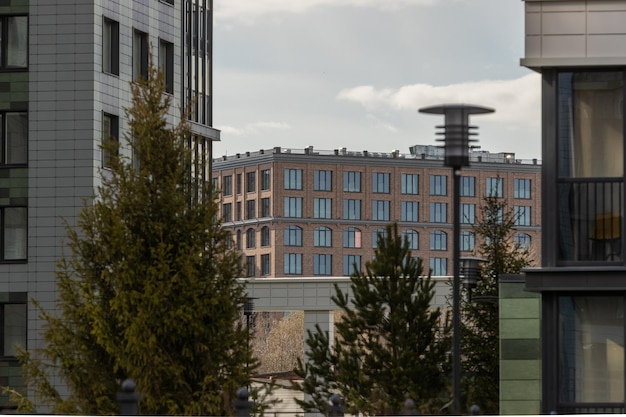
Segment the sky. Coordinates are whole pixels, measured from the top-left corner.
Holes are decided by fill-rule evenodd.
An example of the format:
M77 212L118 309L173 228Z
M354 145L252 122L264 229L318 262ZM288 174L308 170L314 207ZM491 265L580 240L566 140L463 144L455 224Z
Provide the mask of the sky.
M221 131L221 141L214 144L214 157L277 147L301 149L311 146L320 150L332 150L344 147L351 151L392 152L409 153L409 147L416 144L436 145L436 126L443 123L443 116L418 113L419 108L441 104L470 104L493 108L496 113L473 116L469 121L478 128L478 143L483 151L514 152L521 159L540 158L540 76L518 64L524 53L524 3L520 0L214 0L213 79L213 126Z

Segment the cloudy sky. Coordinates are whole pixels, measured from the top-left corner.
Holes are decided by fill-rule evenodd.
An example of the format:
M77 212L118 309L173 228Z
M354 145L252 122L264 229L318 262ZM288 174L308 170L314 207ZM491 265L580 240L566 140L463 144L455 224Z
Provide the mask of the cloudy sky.
M418 114L417 109L427 106L448 103L475 104L495 108L495 114L474 116L471 123L478 126L481 149L496 152L515 152L518 158L540 158L540 83L538 75L518 65L524 49L523 2L519 0L214 0L214 126L222 131L222 140L214 145L215 156L276 147L303 148L310 146L325 150L341 149L387 152L397 149L406 154L413 144L435 144L435 126L444 122L441 116Z

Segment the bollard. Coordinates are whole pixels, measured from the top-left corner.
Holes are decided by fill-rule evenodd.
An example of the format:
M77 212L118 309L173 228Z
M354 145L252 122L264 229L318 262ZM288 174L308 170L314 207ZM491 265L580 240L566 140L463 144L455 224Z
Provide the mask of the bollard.
M479 415L480 413L480 407L477 405L475 404L470 407L470 414L473 415Z
M344 415L344 408L341 404L342 400L341 401L341 396L338 394L333 394L330 398L331 403L328 407L328 417L343 417Z
M404 403L404 407L401 414L404 415L408 416L419 415L419 411L418 411L415 403L413 399L407 398Z
M120 415L138 415L138 405L142 395L136 392L136 384L134 380L130 379L127 379L122 382L121 387L121 391L115 396L120 406Z
M252 409L253 403L247 399L250 397L248 391L246 387L240 387L236 392L237 400L233 401L233 405L235 409L235 417L250 417Z

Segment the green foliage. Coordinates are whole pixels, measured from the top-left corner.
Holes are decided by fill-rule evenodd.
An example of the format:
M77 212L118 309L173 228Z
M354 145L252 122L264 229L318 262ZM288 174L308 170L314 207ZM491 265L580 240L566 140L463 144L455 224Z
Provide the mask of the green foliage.
M481 276L471 294L472 300L463 304L462 309L463 316L461 344L463 356L462 373L464 393L463 400L466 409L476 403L484 414L499 414L499 320L498 297L498 276L502 274L516 274L531 263L530 253L525 249L515 246L514 240L516 215L505 200L494 197L486 197L474 231L478 237L482 238L477 255L486 260L481 269Z
M308 361L304 364L300 361L296 372L304 381L295 386L311 397L299 402L307 411L317 411L326 414L329 396L336 392L341 395L347 407L347 412L371 415L397 414L402 410L406 397L412 398L423 412L439 411L439 407L447 401L448 367L447 361L450 344L448 320L439 308L431 308L435 283L428 277L422 277L422 261L412 257L408 242L398 234L397 225L389 225L386 230L386 236L380 236L374 259L366 264L364 272L354 272L351 277L352 298L337 287L333 300L342 312L342 319L336 323L334 344L329 348L329 335L318 327L315 332L308 332L306 343L308 347Z
M69 254L58 262L58 311L51 313L43 311L45 347L21 356L28 383L36 391L38 403L51 406L53 412L67 414L114 414L119 411L115 396L123 379L133 378L142 397L140 408L143 414L223 415L229 413L236 389L249 381L249 374L256 366L248 347L246 330L238 319L245 298L244 288L235 280L241 273L239 254L230 249L230 234L219 226L215 192L209 183L191 175L194 161L188 145L189 132L184 114L178 125L172 127L167 123L172 97L164 94L163 75L151 66L148 79L132 86L132 106L125 111L131 133L125 138L136 160L121 156L108 159L110 170L102 170L102 181L92 202L87 201L79 216L76 228L67 228ZM118 143L112 140L104 146L109 155L117 155ZM70 394L63 396L55 389L59 383L66 386Z

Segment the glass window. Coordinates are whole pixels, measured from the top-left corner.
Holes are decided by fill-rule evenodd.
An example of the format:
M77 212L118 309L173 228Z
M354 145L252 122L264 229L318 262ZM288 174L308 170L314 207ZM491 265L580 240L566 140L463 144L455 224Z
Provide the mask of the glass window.
M271 184L271 173L270 169L266 169L261 171L261 190L270 190Z
M1 260L9 261L14 260L25 260L27 257L27 207L0 207L0 225L2 228L2 256Z
M409 249L414 250L418 250L419 248L419 233L414 230L410 229L402 232L402 237L408 239Z
M246 192L248 193L255 192L256 190L256 172L247 172L246 175Z
M343 275L349 276L356 272L361 272L361 255L344 255L343 260Z
M390 221L390 201L386 200L373 200L372 203L372 220L383 221Z
M236 246L238 250L241 250L242 248L242 232L241 230L237 230L236 235Z
M247 200L246 203L246 219L254 219L256 216L256 201L254 200Z
M167 93L174 94L174 47L173 43L160 39L159 42L159 54L158 58L159 70L163 74L165 83L165 90Z
M112 115L107 113L103 113L102 134L102 146L107 146L103 150L103 165L106 169L111 167L115 157L117 157L117 147L119 144L119 121L118 116ZM113 146L115 150L109 148L110 142L114 142Z
M15 357L17 353L17 347L26 348L27 326L27 307L26 303L17 303L13 304L0 304L0 316L2 320L2 332L0 332L0 336L2 339L2 350L1 355L7 357Z
M314 191L332 191L332 171L328 170L314 170Z
M223 177L222 192L224 196L231 196L232 194L232 175L228 175Z
M314 247L332 247L332 231L330 228L323 226L314 229Z
M302 216L302 197L285 197L284 202L284 217L301 218Z
M531 179L526 179L514 178L514 198L521 199L531 199Z
M266 247L270 246L270 229L268 226L264 226L261 230L261 245L262 247Z
M242 217L242 202L238 201L237 203L236 201L236 219L237 221L241 221Z
M110 74L119 75L119 22L104 17L103 20L103 71Z
M343 219L350 220L361 220L361 200L353 199L347 199L349 200L344 200Z
M361 240L361 231L356 228L348 228L344 230L343 243L343 247L348 248L361 248L362 241Z
M390 191L390 173L385 173L375 172L373 173L372 192L375 193L383 193L388 194Z
M430 195L447 195L447 175L430 175Z
M430 203L430 222L437 223L447 223L447 203Z
M241 194L242 192L242 175L243 174L240 173L236 174L236 192L237 194Z
M4 164L11 165L24 165L28 163L28 117L26 112L7 112L5 113L0 113L0 122L2 125L2 132L3 136L0 149L0 165Z
M271 261L270 254L262 254L261 257L261 274L265 276L271 274Z
M285 228L284 235L284 246L302 246L302 229L297 226L289 226Z
M430 267L432 276L447 276L447 258L432 257L434 258L430 258Z
M522 226L531 226L531 206L514 206L515 225Z
M475 177L471 176L462 176L461 179L460 196L465 197L475 197Z
M285 169L284 174L284 189L298 190L302 190L302 169Z
M288 253L284 253L284 273L287 275L302 275L302 262L303 254Z
M0 33L1 47L0 51L1 57L1 69L14 69L27 68L28 64L28 16L0 16Z
M314 254L314 275L321 275L328 276L332 275L332 255L328 254Z
M313 217L316 218L321 218L328 219L332 218L332 199L328 198L314 198Z
M461 204L460 223L463 224L474 224L475 222L475 216L476 204L463 203Z
M498 177L490 177L486 179L486 197L492 197L503 198L503 179Z
M473 251L475 247L475 236L473 232L467 231L462 231L460 234L460 250L463 251Z
M447 250L447 234L441 230L437 230L430 233L430 250L444 251Z
M250 228L246 231L246 248L248 249L255 248L256 244L255 240L256 238L256 234L254 229Z
M232 203L226 203L221 207L223 207L222 214L223 222L232 222Z
M530 250L531 242L531 236L525 233L517 233L514 237L514 241L516 248L522 249L525 250Z
M419 203L411 201L412 202L403 201L402 206L401 221L410 222L418 222L418 209Z
M149 49L148 34L134 29L133 34L133 80L147 79L148 75L149 61Z
M248 256L247 255L246 260L247 277L254 277L255 275L255 256Z
M270 204L270 199L271 198L267 197L261 199L261 217L263 218L267 217L271 217Z
M419 180L418 174L410 174L402 173L401 176L401 194L408 194L417 195L419 191L418 178Z
M344 171L344 177L343 192L361 192L361 172L353 171Z
M379 228L374 230L372 236L372 240L373 248L377 248L378 246L378 239L381 238L386 238L387 234L387 230L383 228Z

